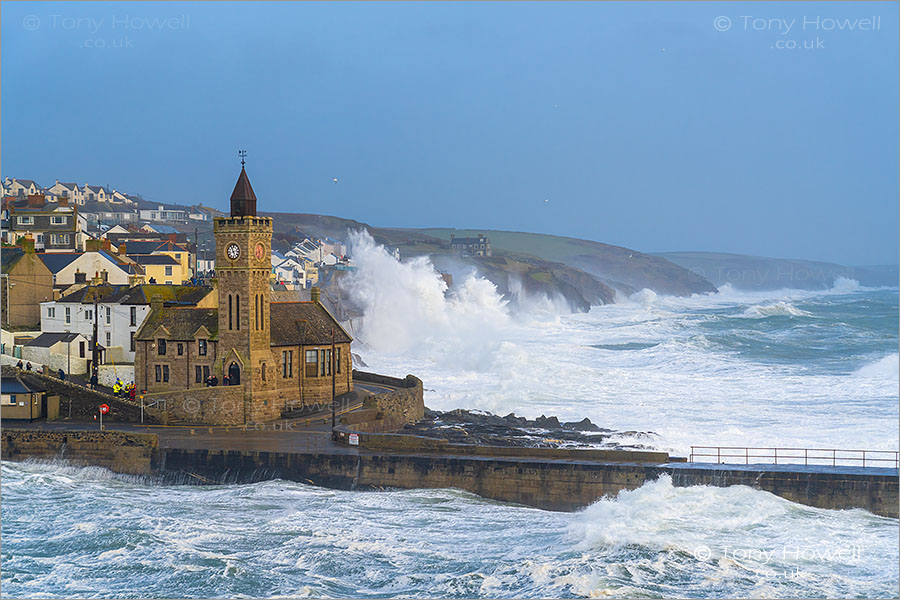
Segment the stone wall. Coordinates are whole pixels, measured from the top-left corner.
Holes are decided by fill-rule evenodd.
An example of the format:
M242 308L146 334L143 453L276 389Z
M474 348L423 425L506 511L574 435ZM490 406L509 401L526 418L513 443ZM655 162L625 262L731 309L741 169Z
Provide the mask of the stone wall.
M837 474L824 471L804 473L788 469L780 476L765 470L751 470L731 475L716 471L716 465L666 464L630 462L600 462L520 457L450 456L439 454L366 453L354 454L294 454L290 453L165 449L160 461L167 471L199 475L210 481L240 483L279 478L339 489L356 490L392 488L458 488L495 500L525 504L543 509L569 511L585 507L605 496L612 496L625 489L634 489L665 474L672 475L674 485L745 485L770 492L797 503L831 509L863 508L876 514L897 518L898 480L896 473L853 473Z
M13 429L4 427L0 436L0 454L4 460L49 459L63 459L77 466L101 466L118 473L145 475L155 474L157 466L157 436L148 434L137 434L108 431L52 431Z
M140 404L91 390L79 385L35 372L16 370L24 380L36 386L46 389L50 394L59 396L59 413L61 418L91 419L96 415L100 405L104 403L110 407L110 412L104 416L104 422L141 423L141 413ZM145 423L159 423L160 421L152 410L147 409L143 418ZM4 371L11 368L4 366Z
M357 382L384 385L397 388L391 391L367 396L364 400L364 407L360 414L348 413L340 421L356 432L386 432L397 431L408 423L414 423L424 417L423 382L412 374L403 379L353 370L353 379Z
M216 386L193 389L142 394L145 404L157 402L154 409L164 413L164 420L170 424L240 425L245 423L244 386Z

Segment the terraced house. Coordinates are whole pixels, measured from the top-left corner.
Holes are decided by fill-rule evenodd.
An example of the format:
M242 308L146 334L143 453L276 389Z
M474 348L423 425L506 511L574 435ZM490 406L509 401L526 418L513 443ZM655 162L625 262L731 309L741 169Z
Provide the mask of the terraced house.
M186 308L155 305L136 334L135 376L138 389L166 397L169 410L190 405L192 409L178 418L197 423L244 423L277 420L285 410L328 400L352 388L351 338L319 301L318 289L313 290L311 302L271 302L270 289L272 218L256 216L256 197L243 167L231 197L231 215L214 220L217 308ZM229 389L207 388L207 377L215 375L220 385L227 384Z

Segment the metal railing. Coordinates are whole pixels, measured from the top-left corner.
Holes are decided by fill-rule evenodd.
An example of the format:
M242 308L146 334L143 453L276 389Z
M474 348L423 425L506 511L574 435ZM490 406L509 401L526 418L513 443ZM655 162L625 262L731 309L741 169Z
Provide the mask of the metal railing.
M712 462L720 464L795 464L833 466L891 467L900 469L900 452L896 451L805 448L707 446L691 446L689 462Z

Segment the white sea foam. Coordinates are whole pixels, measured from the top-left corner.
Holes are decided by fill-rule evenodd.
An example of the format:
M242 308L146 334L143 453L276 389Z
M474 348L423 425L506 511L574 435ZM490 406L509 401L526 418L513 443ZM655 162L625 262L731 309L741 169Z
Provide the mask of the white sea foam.
M787 302L780 301L771 304L757 305L749 307L744 311L743 316L754 318L764 318L774 316L807 317L812 315L810 313L798 308Z
M900 354L895 353L877 360L862 367L855 371L854 375L861 378L872 379L885 379L896 382L900 379Z
M504 414L511 412L530 417L553 413L566 420L588 417L601 426L622 431L654 432L655 436L630 438L633 442L685 454L696 444L850 447L897 449L897 393L896 360L881 366L891 377L848 376L843 337L881 335L878 331L855 331L846 324L830 322L835 308L868 291L858 290L845 300L843 292L796 290L745 292L724 286L720 293L677 298L642 290L623 303L593 308L588 314L514 314L491 284L471 273L456 293L444 293L443 282L426 258L397 263L366 237L358 239L357 299L366 311L357 349L371 369L402 376L414 372L425 380L427 406L437 409L474 408ZM808 343L820 348L834 345L834 368L790 360L790 347L804 348L803 334L813 336ZM763 325L769 315L791 316L790 325ZM618 347L624 350L613 352L602 348Z

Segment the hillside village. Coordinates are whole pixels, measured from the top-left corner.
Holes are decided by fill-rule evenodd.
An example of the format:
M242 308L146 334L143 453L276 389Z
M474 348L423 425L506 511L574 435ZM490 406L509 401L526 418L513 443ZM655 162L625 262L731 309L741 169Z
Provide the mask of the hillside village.
M210 222L224 213L201 205L184 207L151 203L138 196L104 186L57 182L45 188L33 180L6 177L2 183L2 271L0 312L3 327L2 349L3 364L27 363L76 376L91 373L95 363L102 381L133 380L136 346L135 335L156 302L165 306L202 308L214 301L215 251ZM299 235L271 250L270 288L274 301L308 300L321 279L354 269L345 243L330 237Z

